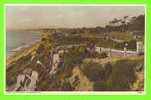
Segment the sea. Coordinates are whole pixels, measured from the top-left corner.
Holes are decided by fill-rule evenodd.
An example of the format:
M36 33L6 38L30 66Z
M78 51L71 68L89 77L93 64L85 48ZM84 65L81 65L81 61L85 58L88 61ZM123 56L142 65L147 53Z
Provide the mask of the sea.
M41 33L39 32L6 32L6 56L12 55L14 52L23 48L28 47L32 44L38 41L40 41L40 39Z

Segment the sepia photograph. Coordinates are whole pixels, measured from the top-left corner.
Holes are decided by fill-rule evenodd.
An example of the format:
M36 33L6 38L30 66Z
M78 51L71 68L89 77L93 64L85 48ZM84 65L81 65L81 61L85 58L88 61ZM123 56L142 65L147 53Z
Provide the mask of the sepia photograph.
M5 48L6 46L5 55L5 79L4 77L5 91L8 93L24 93L49 92L47 93L56 92L88 92L120 92L124 94L124 92L137 92L141 93L145 91L145 16L145 5L85 5L76 4L71 5L63 4L58 5L32 4L30 5L26 4L5 5L5 16L4 14L5 22Z

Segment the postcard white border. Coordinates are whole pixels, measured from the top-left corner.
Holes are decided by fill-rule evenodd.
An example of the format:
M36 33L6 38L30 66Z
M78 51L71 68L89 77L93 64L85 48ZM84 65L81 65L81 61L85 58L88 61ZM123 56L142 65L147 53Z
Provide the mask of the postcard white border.
M147 11L146 13L147 5L145 4L38 4L34 3L36 4L5 4L3 5L4 9L4 25L3 23L4 27L4 31L3 29L4 35L4 78L3 76L4 80L3 85L4 83L3 87L4 95L143 95L141 96L146 95L146 66L147 68L146 63L146 51L147 53L146 46L147 41L146 38L147 40L146 33L147 35L146 26ZM145 41L144 39L145 44L145 48L144 63L144 91L117 91L119 92L115 91L110 92L112 91L42 91L26 92L28 91L22 92L10 92L6 91L6 83L5 85L6 77L6 16L5 18L6 13L6 9L5 7L8 6L143 6L145 11L144 10L145 16Z

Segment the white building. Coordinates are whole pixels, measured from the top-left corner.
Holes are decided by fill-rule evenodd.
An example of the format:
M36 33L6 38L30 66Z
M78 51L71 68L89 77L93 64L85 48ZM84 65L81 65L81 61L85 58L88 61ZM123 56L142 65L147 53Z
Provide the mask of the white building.
M137 41L136 45L137 49L138 50L136 50L138 54L141 53L145 52L144 51L144 46L142 41Z

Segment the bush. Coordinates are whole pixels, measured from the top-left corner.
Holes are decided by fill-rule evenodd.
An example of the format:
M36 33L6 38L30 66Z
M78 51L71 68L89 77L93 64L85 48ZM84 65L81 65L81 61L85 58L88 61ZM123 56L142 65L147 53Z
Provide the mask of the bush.
M99 54L99 58L106 58L108 56L106 52L101 52L103 53Z
M105 79L107 80L112 72L112 66L109 62L104 65L105 71Z
M125 47L125 43L127 43L128 44L127 49L132 50L136 50L136 40L129 40L131 41L127 41L120 43L115 43L115 48L120 49L124 50L122 49Z
M65 73L66 74L65 77L70 77L72 73L72 69L77 65L79 65L86 56L86 48L81 46L82 47L76 48L78 47L74 47L70 49L69 50L69 51L63 55L63 59L64 65L62 68L61 66L60 73Z
M82 46L80 46L78 50L79 53L84 54L86 53L86 47Z
M131 62L127 60L123 60L116 62L116 63L112 68L112 73L111 73L109 78L107 82L108 86L110 90L129 90L130 86L129 86L135 79L134 64Z
M104 80L104 78L105 72L103 67L101 67L103 66L97 63L83 63L80 67L80 68L84 74L88 77L90 81L99 81Z
M132 40L128 41L128 49L132 50L136 50L136 40Z
M87 76L89 80L94 82L94 90L99 91L99 90L104 91L119 91L130 90L130 85L134 82L136 77L135 74L135 68L137 64L137 62L132 60L120 60L113 64L111 65L109 62L104 65L102 65L97 63L87 62L88 63L84 62L80 67L81 71Z

